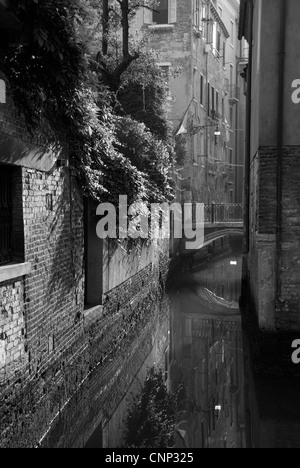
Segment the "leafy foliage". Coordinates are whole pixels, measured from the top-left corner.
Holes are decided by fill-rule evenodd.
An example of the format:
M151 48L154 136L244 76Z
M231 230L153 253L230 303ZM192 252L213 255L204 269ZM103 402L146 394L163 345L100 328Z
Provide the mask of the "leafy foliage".
M26 39L23 44L12 46L7 55L6 60L8 76L13 86L15 98L24 112L28 123L35 128L44 117L53 123L57 122L58 127L68 123L68 113L69 103L80 84L86 66L83 51L77 39L73 24L82 12L80 5L77 1L71 2L66 2L62 0L22 0L15 3L15 12L24 25L24 32Z
M127 117L117 119L118 150L141 172L148 175L150 198L149 202L162 202L173 198L172 182L170 176L171 163L172 161L167 147L162 141L154 137L152 133L148 130L144 124L137 122Z
M177 411L176 395L169 393L165 384L162 373L152 368L145 383L140 395L135 400L133 409L129 411L126 423L127 427L125 441L126 447L141 448L172 448L174 445L174 439Z
M151 92L156 104L152 104L144 115L140 114L139 102L130 107L125 101L116 107L116 95L99 77L101 65L92 59L87 48L79 40L83 25L88 16L99 7L98 2L85 2L83 7L79 0L22 0L14 3L14 10L24 26L25 42L9 47L6 57L7 73L16 104L24 114L31 133L41 133L49 142L55 139L58 145L65 138L70 144L72 160L82 187L85 193L101 201L108 200L112 203L117 203L119 194L128 194L130 204L136 201L164 201L172 196L171 181L168 174L173 154L168 139L168 127L164 107L164 90L157 71L148 85L147 92ZM133 84L140 88L139 80L143 81L141 60L136 66L132 63L121 72L117 95ZM110 31L115 30L119 20L110 13ZM132 2L129 14L130 19L138 7L138 2ZM107 57L107 65L116 63L117 57ZM126 116L132 114L132 119Z
M144 52L129 68L123 75L122 85L118 93L118 101L121 106L120 113L128 115L139 122L143 122L153 134L163 141L167 142L170 134L170 127L166 117L166 112L167 92L166 83L157 64L157 57L151 53Z

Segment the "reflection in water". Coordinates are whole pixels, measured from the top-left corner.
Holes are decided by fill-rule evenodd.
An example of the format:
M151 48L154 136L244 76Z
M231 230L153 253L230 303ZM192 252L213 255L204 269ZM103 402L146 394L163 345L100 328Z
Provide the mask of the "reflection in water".
M184 278L184 283L171 298L171 320L170 373L171 386L174 391L180 386L180 414L177 433L177 448L245 448L244 389L244 376L241 319L237 301L240 295L241 258L231 252L228 257L215 261Z

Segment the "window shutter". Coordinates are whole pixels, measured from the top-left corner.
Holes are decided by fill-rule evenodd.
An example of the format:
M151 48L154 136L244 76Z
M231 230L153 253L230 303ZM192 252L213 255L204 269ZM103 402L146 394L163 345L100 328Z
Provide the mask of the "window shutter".
M148 8L144 8L144 24L152 24L153 22L153 11L149 10Z
M178 22L177 21L177 0L169 0L169 22L170 24Z
M5 104L6 102L6 85L4 81L2 80L0 80L0 102L1 104Z

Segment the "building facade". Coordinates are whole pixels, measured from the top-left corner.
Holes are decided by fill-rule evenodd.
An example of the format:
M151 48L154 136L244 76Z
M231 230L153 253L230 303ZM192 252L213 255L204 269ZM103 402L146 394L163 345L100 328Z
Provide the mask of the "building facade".
M178 185L182 194L182 200L206 203L242 203L244 144L243 121L240 121L240 107L244 105L245 98L240 88L239 65L242 61L241 45L237 38L239 3L235 0L214 1L200 0L168 0L160 2L154 13L146 9L139 13L137 27L144 26L150 33L149 47L158 52L160 64L169 81L170 100L169 118L172 123L178 147Z
M241 5L240 30L240 38L245 37L250 45L250 61L246 77L247 83L247 135L246 218L247 234L245 296L256 310L260 329L272 331L298 331L300 326L299 305L300 301L299 284L300 271L299 202L299 151L300 139L298 130L299 114L299 100L297 67L300 60L299 52L294 46L298 36L298 21L300 13L300 4L295 0L260 0L248 1L242 0ZM289 349L285 350L287 360Z
M61 134L59 150L55 150L39 137L32 137L13 99L3 60L10 38L16 43L23 28L9 8L9 2L0 0L0 396L0 448L20 447L83 447L90 442L96 431L97 447L108 446L116 440L121 444L123 431L113 420L138 375L143 380L147 375L142 367L145 362L150 366L164 358L168 343L161 341L159 331L168 311L167 304L161 305L165 276L168 265L168 243L129 251L111 242L102 242L96 235L95 202L84 197L69 159L69 146ZM111 426L120 430L112 435ZM154 347L158 334L160 342Z

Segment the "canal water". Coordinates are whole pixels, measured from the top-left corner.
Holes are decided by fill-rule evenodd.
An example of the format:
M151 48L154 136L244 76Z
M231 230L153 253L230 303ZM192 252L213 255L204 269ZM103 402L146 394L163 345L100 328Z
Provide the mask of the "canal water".
M241 291L242 250L241 237L221 239L191 258L183 259L171 284L159 314L159 322L154 326L149 338L152 344L152 349L137 375L132 376L132 382L126 396L120 404L113 417L104 425L99 426L88 442L85 448L114 448L126 446L124 435L126 431L126 416L136 401L134 396L140 393L150 369L154 367L162 370L165 382L171 391L178 395L178 413L175 441L176 448L242 448L246 445L244 403L244 373L241 316L238 304Z
M241 276L242 264L240 243L235 244L226 242L221 252L212 255L205 261L182 274L170 296L171 306L170 331L170 386L173 391L179 391L179 415L176 434L176 448L244 448L246 444L244 398L244 373L241 316L238 304L241 290Z

